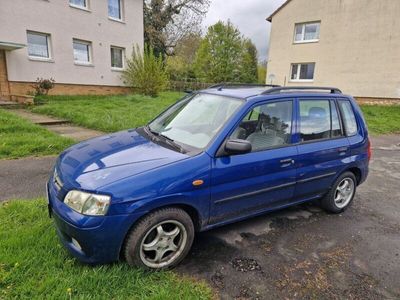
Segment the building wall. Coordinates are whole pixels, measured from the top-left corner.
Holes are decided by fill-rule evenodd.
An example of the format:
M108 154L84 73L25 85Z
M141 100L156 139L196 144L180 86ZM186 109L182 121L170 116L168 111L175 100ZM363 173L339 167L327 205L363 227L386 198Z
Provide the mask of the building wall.
M123 0L124 6L124 22L114 21L108 18L108 11L107 0L89 0L89 11L69 7L69 0L14 0L12 1L1 1L0 10L0 41L27 44L27 30L51 34L52 61L48 62L31 60L28 56L27 48L6 52L8 75L9 82L33 82L39 77L48 78L53 77L57 83L68 84L119 86L125 85L121 79L121 72L111 70L111 62L110 45L125 48L126 56L130 56L134 44L138 44L143 48L143 0ZM92 50L93 66L83 66L74 64L73 53L73 38L92 42Z
M318 85L337 86L345 92L359 97L400 98L400 19L398 15L400 11L400 0L373 1L369 0L292 0L283 9L273 16L268 68L268 76L273 73L276 77L274 83L284 85ZM318 43L293 44L295 24L310 21L321 21L320 34L320 39ZM291 63L312 62L316 63L313 83L290 83Z

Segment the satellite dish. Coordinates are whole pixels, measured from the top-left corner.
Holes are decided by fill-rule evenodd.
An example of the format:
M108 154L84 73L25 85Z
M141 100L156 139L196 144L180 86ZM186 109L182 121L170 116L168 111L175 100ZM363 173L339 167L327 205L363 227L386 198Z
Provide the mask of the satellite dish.
M268 77L268 79L271 85L272 83L273 85L273 82L276 78L275 74L270 74Z

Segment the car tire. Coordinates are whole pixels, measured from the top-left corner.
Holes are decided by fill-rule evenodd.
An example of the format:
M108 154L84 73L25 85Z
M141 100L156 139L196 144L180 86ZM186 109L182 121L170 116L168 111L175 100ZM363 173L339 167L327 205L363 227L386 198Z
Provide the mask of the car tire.
M142 219L135 225L127 236L124 251L124 255L126 260L129 265L155 271L173 268L181 262L189 252L193 242L194 236L194 226L191 217L182 209L172 207L158 210L149 214Z
M328 193L322 198L320 203L322 208L329 212L337 214L342 212L346 210L351 204L354 198L356 192L357 184L355 175L351 172L346 172L339 176Z

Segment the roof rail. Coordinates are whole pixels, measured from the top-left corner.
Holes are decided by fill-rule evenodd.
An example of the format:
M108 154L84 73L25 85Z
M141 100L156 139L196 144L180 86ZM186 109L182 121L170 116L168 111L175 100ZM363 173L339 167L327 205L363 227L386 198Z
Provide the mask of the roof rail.
M224 89L222 88L237 87L269 87L273 88L280 87L279 85L265 84L261 84L243 83L220 83L211 86L207 88L210 89L217 88L220 90Z
M274 87L270 89L263 92L262 95L280 93L283 91L288 91L305 90L309 90L326 91L330 91L331 94L342 94L342 92L340 89L333 87L325 87L305 86L287 86L285 87Z

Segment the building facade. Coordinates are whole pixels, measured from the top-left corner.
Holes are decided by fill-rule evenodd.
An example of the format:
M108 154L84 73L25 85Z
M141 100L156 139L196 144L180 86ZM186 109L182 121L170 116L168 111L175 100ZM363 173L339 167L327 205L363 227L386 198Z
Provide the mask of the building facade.
M143 46L143 0L14 0L12 1L1 1L0 10L0 96L5 98L10 95L17 95L26 94L32 91L32 84L38 78L48 79L52 78L57 82L52 94L105 94L124 93L128 91L121 78L121 71L125 68L126 58L130 56L134 45Z
M346 92L359 98L400 99L400 19L398 15L400 11L400 0L382 0L378 1L364 0L288 0L267 19L272 25L269 55L267 82L281 85L334 86L339 88Z

